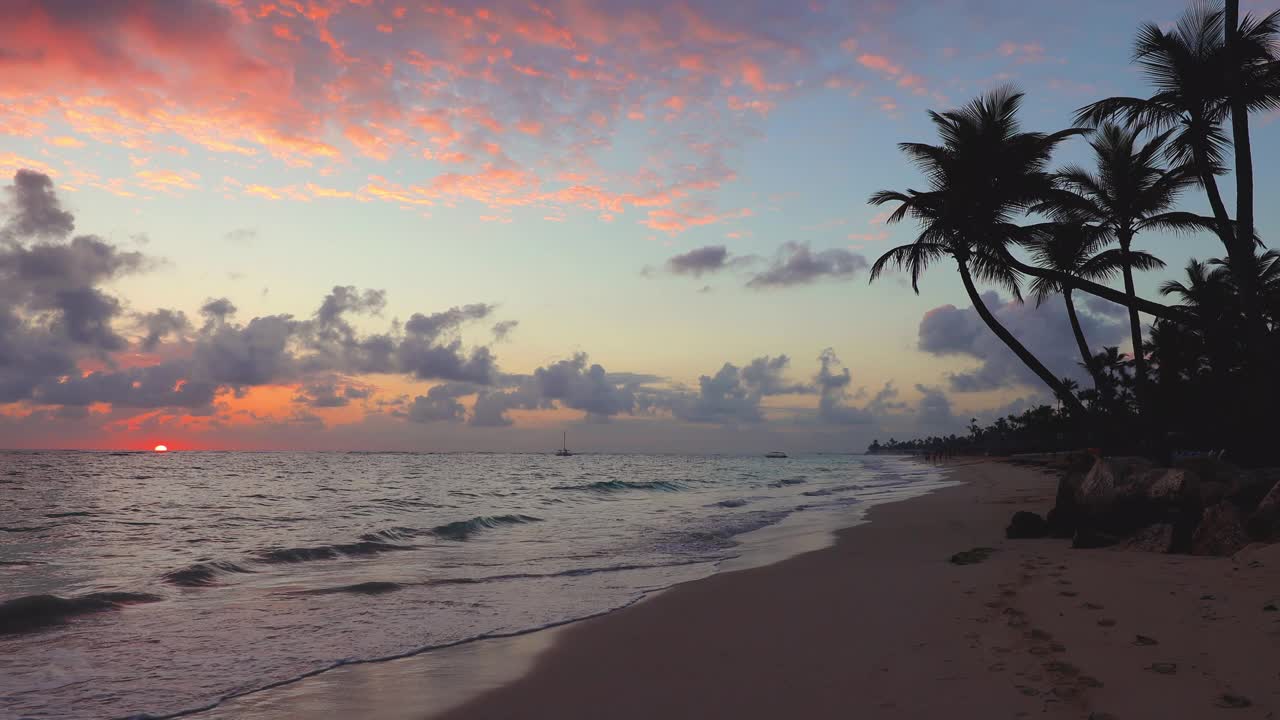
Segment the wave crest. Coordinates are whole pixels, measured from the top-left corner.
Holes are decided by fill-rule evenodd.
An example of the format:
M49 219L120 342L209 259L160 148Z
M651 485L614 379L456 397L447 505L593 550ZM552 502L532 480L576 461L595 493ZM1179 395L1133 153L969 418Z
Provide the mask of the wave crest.
M611 480L579 485L556 486L552 489L559 490L605 492L616 492L632 490L651 490L667 492L676 492L684 489L684 486L678 483L669 481L629 481Z
M162 577L163 581L170 584L185 587L203 587L217 584L219 577L228 574L247 574L253 571L231 562L225 561L207 561L165 573Z
M525 524L535 522L542 522L541 518L519 514L509 514L497 516L478 516L465 521L458 521L434 527L430 530L431 534L443 539L459 541L465 541L474 533L488 529L493 529L506 525Z
M50 594L25 596L0 603L0 635L27 632L50 626L63 624L69 619L76 616L120 609L128 605L155 602L161 600L160 596L144 593L120 592L99 592L76 597L66 598Z

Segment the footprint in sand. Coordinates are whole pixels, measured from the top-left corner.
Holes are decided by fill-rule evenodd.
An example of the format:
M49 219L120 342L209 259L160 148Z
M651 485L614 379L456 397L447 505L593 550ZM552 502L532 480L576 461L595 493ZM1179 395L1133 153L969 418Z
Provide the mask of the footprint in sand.
M1089 602L1085 602L1083 607L1090 610L1100 610L1104 609L1104 606L1100 604Z
M1146 668L1151 671L1160 674L1169 675L1173 675L1177 673L1177 663L1172 663L1163 662L1159 663L1154 663Z
M1113 627L1117 624L1116 620L1108 618L1104 618L1097 621L1097 624L1102 627Z
M1157 640L1148 636L1139 634L1135 636L1133 644L1139 646L1153 646L1159 644Z

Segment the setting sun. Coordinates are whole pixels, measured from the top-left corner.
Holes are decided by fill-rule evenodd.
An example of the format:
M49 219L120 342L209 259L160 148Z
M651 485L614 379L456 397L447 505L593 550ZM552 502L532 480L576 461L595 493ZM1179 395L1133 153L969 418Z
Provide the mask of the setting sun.
M161 444L154 447L154 452L163 453L169 451L166 445Z

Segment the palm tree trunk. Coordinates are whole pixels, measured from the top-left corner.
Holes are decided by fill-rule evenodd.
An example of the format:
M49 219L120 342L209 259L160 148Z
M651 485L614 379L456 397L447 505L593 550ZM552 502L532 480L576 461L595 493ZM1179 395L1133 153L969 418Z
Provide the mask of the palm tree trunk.
M1011 254L1004 254L1001 258L1019 272L1035 277L1050 279L1062 287L1082 291L1125 307L1134 306L1140 311L1159 318L1196 327L1203 325L1202 320L1180 308L1164 305L1136 296L1131 297L1124 292L1061 271L1030 265L1019 260Z
M1217 234L1229 254L1234 254L1235 238L1230 218L1221 195L1205 149L1200 140L1193 140L1192 147L1192 154L1197 174L1204 188L1217 225ZM1194 118L1192 122L1193 126L1203 124Z
M1012 335L991 313L982 300L973 282L966 260L957 257L957 262L966 291L976 311L995 335L1005 343L1007 347L1051 389L1059 399L1069 407L1072 412L1083 416L1088 412L1080 402L1053 373L1049 370Z
M1241 94L1242 90L1239 76L1240 64L1236 55L1239 38L1239 0L1225 0L1225 38L1232 76L1230 80L1230 99L1232 122L1234 156L1236 164L1235 175L1237 186L1237 223L1236 234L1241 246L1250 245L1254 234L1254 204L1253 169L1247 107Z
M1138 403L1140 410L1146 398L1147 368L1145 353L1143 348L1141 324L1138 311L1133 305L1129 305L1128 311L1134 358ZM1133 277L1130 255L1131 234L1121 232L1119 236L1122 258L1122 271L1126 294L1131 298L1137 297Z
M1071 289L1067 288L1062 291L1069 319L1082 359L1083 365L1093 380L1096 390L1098 387L1098 376L1088 344L1082 330L1074 304Z

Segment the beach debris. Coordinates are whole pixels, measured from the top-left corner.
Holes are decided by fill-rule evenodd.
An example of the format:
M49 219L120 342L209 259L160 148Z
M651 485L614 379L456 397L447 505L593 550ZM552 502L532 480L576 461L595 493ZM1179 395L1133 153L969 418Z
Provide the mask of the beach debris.
M995 548L985 547L976 547L969 550L959 552L952 555L949 560L952 564L963 565L977 564L986 560L995 552Z
M1218 696L1214 704L1219 708L1236 709L1247 708L1252 706L1252 701L1245 697L1227 693L1225 693Z
M1153 646L1159 644L1157 640L1148 636L1139 634L1135 636L1133 644L1139 646Z
M1014 513L1010 523L1006 529L1006 537L1010 539L1033 539L1046 537L1049 533L1049 526L1043 517L1036 513L1027 511L1019 511Z
M1148 670L1159 674L1172 675L1177 673L1177 663L1159 662L1148 666Z

